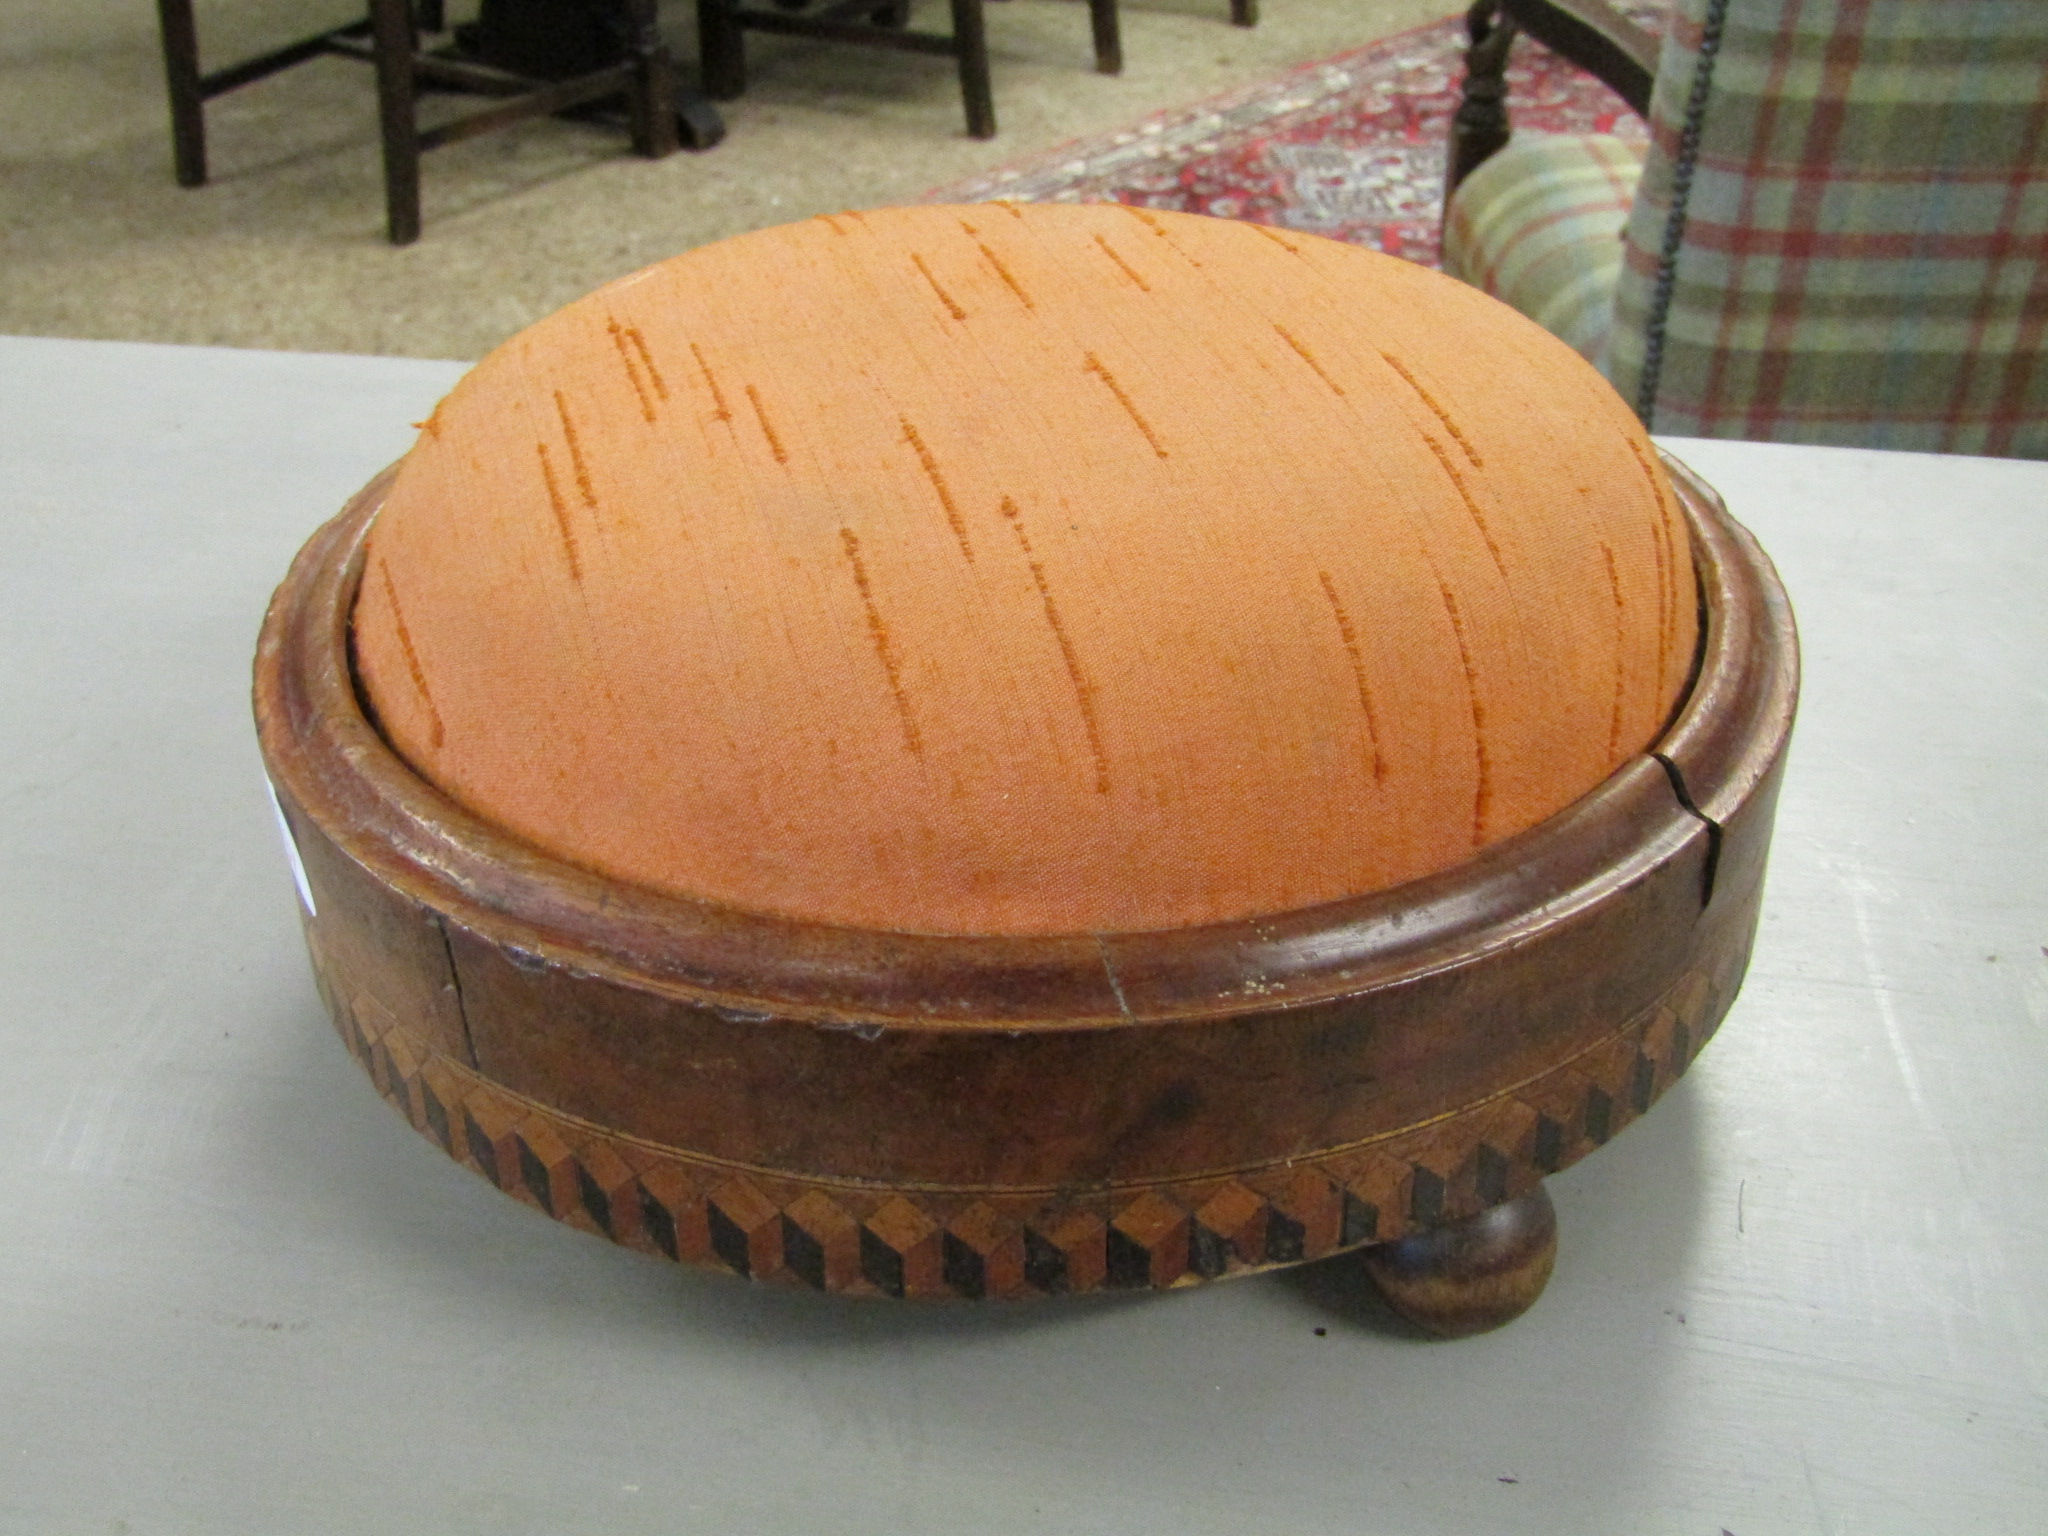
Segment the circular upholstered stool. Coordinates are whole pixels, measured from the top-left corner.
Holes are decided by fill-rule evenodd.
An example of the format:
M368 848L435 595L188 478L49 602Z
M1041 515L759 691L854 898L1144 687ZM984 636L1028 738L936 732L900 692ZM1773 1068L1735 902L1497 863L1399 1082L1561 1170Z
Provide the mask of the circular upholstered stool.
M442 402L414 450L306 545L269 612L256 665L260 740L305 873L307 939L329 1011L381 1091L425 1134L522 1201L632 1247L765 1280L879 1296L976 1298L1191 1284L1370 1246L1368 1267L1401 1311L1443 1333L1505 1321L1542 1288L1556 1236L1540 1180L1613 1137L1686 1069L1735 996L1753 932L1797 669L1790 613L1767 561L1694 476L1660 458L1597 374L1513 314L1438 275L1314 238L1125 209L991 206L845 215L721 243L611 285L511 341Z

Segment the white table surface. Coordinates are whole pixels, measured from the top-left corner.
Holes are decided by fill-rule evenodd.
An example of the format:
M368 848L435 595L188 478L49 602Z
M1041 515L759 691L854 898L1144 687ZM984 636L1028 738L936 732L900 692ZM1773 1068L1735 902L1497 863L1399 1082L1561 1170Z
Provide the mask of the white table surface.
M450 1161L385 1108L327 1026L313 991L249 722L248 670L262 604L303 537L409 440L457 364L0 339L0 1531L25 1532L1213 1533L1801 1533L2048 1532L2048 465L1714 443L1677 443L1776 557L1801 617L1807 674L1753 970L1719 1037L1654 1114L1552 1184L1564 1231L1556 1279L1531 1314L1499 1334L1453 1345L1418 1341L1350 1302L1345 1264L1157 1297L928 1309L800 1295L673 1268L547 1222Z

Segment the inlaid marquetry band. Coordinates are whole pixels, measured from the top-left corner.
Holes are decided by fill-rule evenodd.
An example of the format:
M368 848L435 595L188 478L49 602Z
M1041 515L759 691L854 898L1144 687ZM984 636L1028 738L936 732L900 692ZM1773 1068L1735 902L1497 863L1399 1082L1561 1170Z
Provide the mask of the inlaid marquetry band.
M901 1298L1006 1298L1116 1288L1178 1287L1301 1262L1460 1219L1516 1196L1601 1145L1640 1115L1686 1070L1727 1009L1746 965L1751 927L1737 924L1654 1004L1569 1059L1514 1087L1426 1122L1365 1141L1263 1166L1089 1189L888 1185L745 1166L622 1135L508 1089L428 1046L367 992L350 993L314 940L316 972L335 1025L382 1095L421 1133L512 1196L564 1222L638 1250L766 1281Z

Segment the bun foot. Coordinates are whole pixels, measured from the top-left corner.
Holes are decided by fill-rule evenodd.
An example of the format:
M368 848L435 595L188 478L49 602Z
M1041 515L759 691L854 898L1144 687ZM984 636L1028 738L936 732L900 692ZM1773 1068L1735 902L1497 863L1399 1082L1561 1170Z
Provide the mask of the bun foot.
M1363 1253L1364 1266L1393 1310L1406 1320L1439 1337L1460 1338L1493 1330L1519 1317L1537 1300L1552 1273L1558 1243L1555 1209L1541 1185L1532 1193L1490 1208L1466 1220L1369 1247Z

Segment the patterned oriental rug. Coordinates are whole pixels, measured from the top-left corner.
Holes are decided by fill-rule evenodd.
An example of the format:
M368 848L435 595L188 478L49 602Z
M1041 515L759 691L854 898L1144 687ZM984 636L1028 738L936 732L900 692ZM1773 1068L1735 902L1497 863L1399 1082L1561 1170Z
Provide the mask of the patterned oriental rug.
M1449 119L1457 107L1465 34L1462 17L1453 17L1288 72L1275 80L1151 116L1128 128L1080 140L928 193L920 201L1108 201L1252 221L1317 233L1435 266ZM1516 130L1565 133L1610 132L1641 140L1644 124L1604 85L1523 36L1511 52L1509 101ZM1621 7L1644 25L1660 30L1669 0L1636 0Z

